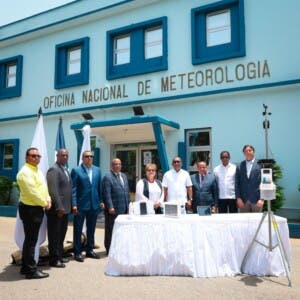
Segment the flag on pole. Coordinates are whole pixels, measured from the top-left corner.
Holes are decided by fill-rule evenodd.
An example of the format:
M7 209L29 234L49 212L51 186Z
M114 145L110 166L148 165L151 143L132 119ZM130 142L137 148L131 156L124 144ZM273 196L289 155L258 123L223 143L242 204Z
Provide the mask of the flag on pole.
M84 151L91 151L90 136L91 129L89 124L88 124L84 126L82 130L83 136L83 141L78 165L80 165L82 162L82 155Z
M31 146L36 148L39 150L41 157L40 163L39 163L38 167L42 172L46 182L46 174L49 167L45 135L44 129L42 111L40 107L38 114L38 121L35 130ZM14 238L15 236L15 242L21 251L23 247L24 238L24 234L23 223L19 216L18 211L17 214ZM46 238L46 234L47 224L46 216L44 216L39 232L38 241L36 245L35 252L35 261L38 262L39 256L39 251L40 245L44 242Z
M59 123L57 133L56 139L55 150L55 157L54 161L56 161L56 155L58 151L62 148L66 148L65 143L63 128L62 123L62 119L60 116Z
M82 161L82 155L84 151L91 151L90 137L90 133L91 129L89 124L88 124L84 126L82 130L83 136L83 141L80 155L79 160L78 166L81 165ZM82 231L85 235L86 233L86 220L84 220L84 222Z

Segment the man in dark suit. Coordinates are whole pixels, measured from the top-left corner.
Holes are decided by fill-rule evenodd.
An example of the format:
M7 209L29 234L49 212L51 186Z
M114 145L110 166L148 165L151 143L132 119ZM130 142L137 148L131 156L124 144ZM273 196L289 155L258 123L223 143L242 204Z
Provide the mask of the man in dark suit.
M236 171L235 190L236 188L237 205L241 212L261 212L263 207L264 201L260 197L260 192L259 187L261 179L261 168L257 161L254 157L255 150L253 146L249 145L245 145L243 148L243 152L246 159L237 167Z
M116 158L111 161L111 171L106 174L103 178L103 197L105 208L105 240L104 242L107 255L109 252L112 235L113 228L116 217L120 214L125 214L128 212L128 208L130 199L129 191L129 187L127 178L125 174L121 172L121 159Z
M84 221L86 218L86 232L87 238L86 253L86 257L97 259L100 257L93 251L94 247L94 237L97 219L97 217L103 204L101 200L101 169L93 165L93 153L90 151L84 151L82 155L82 164L72 170L71 175L73 184L72 193L72 208L74 216L74 232L73 236L74 250L74 257L76 261L81 262L85 261L82 255L81 238Z
M66 149L60 149L57 153L57 162L47 171L47 178L48 190L52 201L52 205L51 209L47 211L48 246L49 250L49 266L61 268L65 267L64 262L67 262L67 259L63 258L63 245L68 225L68 215L71 211L72 183L70 175L67 168L68 152Z
M196 163L198 171L199 172L191 176L192 184L193 196L192 201L188 201L188 208L192 207L193 213L197 213L197 206L210 206L213 213L217 211L218 197L218 192L216 179L214 175L207 172L207 165L205 161L201 161Z

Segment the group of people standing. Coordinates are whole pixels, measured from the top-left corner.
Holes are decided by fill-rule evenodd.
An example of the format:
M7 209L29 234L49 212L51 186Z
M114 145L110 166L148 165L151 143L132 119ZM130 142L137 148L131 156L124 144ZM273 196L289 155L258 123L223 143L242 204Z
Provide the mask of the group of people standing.
M143 201L148 200L153 201L154 208L157 213L159 206L163 206L163 202L169 201L176 202L181 205L185 205L187 210L197 213L197 206L210 206L212 212L227 213L237 213L239 208L239 212L261 212L264 202L260 197L259 184L260 186L260 166L254 156L255 150L253 146L249 145L245 145L242 150L246 159L237 166L230 162L230 154L227 150L220 153L221 164L214 168L213 173L208 172L208 168L205 161L196 162L197 172L191 176L188 172L182 169L182 162L180 157L174 157L172 161L172 168L163 175L162 183L155 179L156 165L152 164L146 165L146 179L140 180L137 184L135 199L137 201ZM145 189L146 184L149 186Z
M36 279L45 278L50 275L37 268L37 263L34 258L35 249L38 239L39 231L45 212L47 216L47 223L49 258L49 266L63 269L69 260L63 256L63 247L68 225L68 216L72 212L74 216L73 227L73 237L74 259L79 262L83 262L85 258L99 259L98 254L94 252L94 240L97 218L101 209L105 211L105 244L107 255L109 250L114 221L117 215L127 213L130 199L128 182L125 174L121 172L121 162L117 157L111 161L111 171L105 174L102 179L100 168L93 164L93 151L84 151L82 155L82 163L77 167L72 169L70 174L67 165L69 154L67 149L60 149L57 153L56 163L47 171L47 182L38 167L41 157L38 148L29 148L26 152L25 163L17 175L17 180L20 190L19 214L22 221L25 235L22 252L22 264L20 272L27 279ZM82 246L82 233L84 229L84 223L86 228L86 244L84 250ZM85 250L85 257L81 254Z
M21 273L28 279L36 279L45 278L50 275L38 269L34 256L39 231L45 211L47 218L49 256L49 266L63 268L68 261L63 255L63 245L68 225L68 215L72 212L74 216L73 235L74 259L79 262L83 262L86 257L96 259L100 258L94 251L94 238L97 219L100 209L104 210L105 218L105 237L104 244L107 254L109 253L114 223L117 215L128 213L130 198L128 181L126 175L121 172L122 164L121 159L115 158L111 161L111 170L102 177L100 168L93 164L93 151L84 151L82 155L82 163L69 173L67 163L69 154L67 149L60 149L57 153L56 163L47 171L47 182L38 167L41 157L37 148L29 148L26 152L25 163L17 175L17 181L20 188L20 198L19 211L20 217L23 222L25 236L22 252L22 262ZM247 145L242 149L246 159L237 167L230 163L230 155L228 151L222 151L220 155L222 163L214 169L214 173L210 174L204 161L197 162L197 173L191 176L188 172L182 169L182 162L180 157L174 157L172 161L172 168L164 174L162 183L156 177L157 165L148 163L145 168L145 177L137 182L135 201L152 201L155 213L162 213L163 201L175 201L196 213L198 205L210 205L213 212L224 213L228 211L234 213L239 208L241 212L258 212L262 210L263 201L260 197L259 189L260 177L260 167L254 157L255 150L253 146ZM82 231L86 223L86 247L82 250ZM85 258L82 254L85 250Z

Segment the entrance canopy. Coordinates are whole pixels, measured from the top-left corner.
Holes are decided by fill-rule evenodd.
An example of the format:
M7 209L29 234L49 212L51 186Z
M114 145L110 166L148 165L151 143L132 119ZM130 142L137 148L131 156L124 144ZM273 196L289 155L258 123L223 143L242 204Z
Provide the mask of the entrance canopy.
M97 135L104 137L106 141L112 144L119 143L125 143L144 142L155 141L158 148L158 152L163 172L167 171L169 168L163 135L167 131L178 129L180 128L179 124L168 120L158 116L135 116L130 118L113 120L99 121L98 120L88 122L91 128L91 133ZM82 143L82 138L78 137L81 135L81 130L86 124L86 122L72 124L71 127L75 132L78 144ZM81 148L80 144L77 148Z

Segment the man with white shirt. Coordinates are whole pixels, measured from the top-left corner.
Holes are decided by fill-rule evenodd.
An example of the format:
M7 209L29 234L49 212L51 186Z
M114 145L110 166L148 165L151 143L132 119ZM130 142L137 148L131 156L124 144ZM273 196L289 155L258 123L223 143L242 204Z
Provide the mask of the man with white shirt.
M264 204L264 200L260 198L260 192L259 187L261 179L261 168L257 161L254 157L255 150L253 146L249 145L245 145L243 148L243 152L246 159L238 166L236 170L235 185L236 189L237 205L241 212L261 212Z
M218 209L219 213L227 213L229 210L229 213L237 213L236 199L235 190L235 182L236 166L230 163L230 153L227 151L222 151L220 154L220 158L222 163L216 167L215 166L214 173L217 181L219 198Z
M164 191L165 197L165 201L173 201L179 204L185 204L188 200L192 200L192 184L190 176L188 172L182 169L182 162L180 157L173 157L172 164L173 168L165 173L163 177L162 184Z

